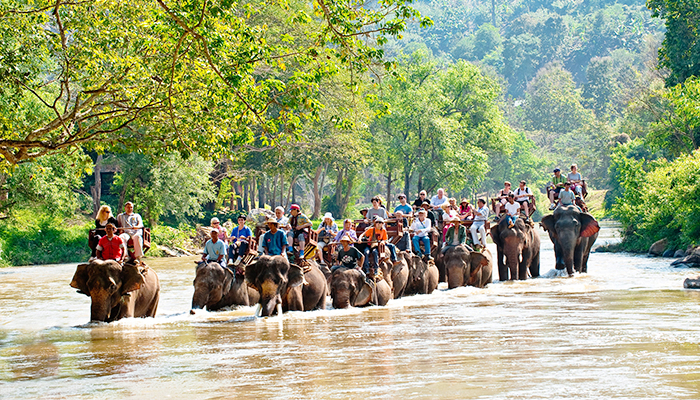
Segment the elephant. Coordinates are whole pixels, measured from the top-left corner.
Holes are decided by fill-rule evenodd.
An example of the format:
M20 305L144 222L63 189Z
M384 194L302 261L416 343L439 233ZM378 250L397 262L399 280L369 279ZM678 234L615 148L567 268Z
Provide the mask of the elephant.
M158 306L160 286L158 277L155 271L147 267L143 269L129 263L122 265L114 260L93 260L89 264L79 264L69 286L78 289L78 293L85 294L91 298L91 321L112 322L123 318L136 317L154 317Z
M190 313L194 314L195 310L205 308L210 311L214 311L228 306L235 305L247 306L258 303L259 295L257 291L246 284L243 276L237 276L230 269L222 267L219 263L213 262L206 263L202 261L197 264L196 271L196 276L193 282L195 290L192 299L192 304Z
M304 273L302 267L291 263L283 256L271 256L263 255L255 262L247 266L245 277L247 284L257 290L260 295L258 303L261 307L260 312L262 316L270 316L289 311L308 311L316 309L325 309L326 295L328 290L325 277L315 262L310 262L311 266L308 272Z
M541 243L538 232L529 224L518 218L514 224L513 228L508 228L508 223L507 218L502 218L498 223L491 227L491 237L497 248L497 254L499 281L514 280L527 280L529 270L531 277L535 278L540 275L540 247Z
M488 249L483 249L482 252L470 251L465 245L458 245L447 250L444 256L448 288L452 289L457 287L466 286L473 286L483 288L492 281L492 266L493 268L492 255Z
M416 255L410 256L409 269L409 277L406 287L405 294L430 294L437 288L439 275L438 269L432 261L425 262L422 258Z
M350 306L357 307L372 305L376 305L385 306L392 296L391 290L388 283L383 279L375 283L374 287L367 282L366 277L360 270L341 267L335 270L331 276L330 291L333 307L338 309L342 308L346 308Z
M573 276L574 269L580 273L586 273L588 260L591 248L597 238L600 228L598 223L594 217L588 213L581 212L577 206L558 206L552 215L548 215L542 218L541 225L548 233L550 238L554 245L556 261L556 270L566 269L569 276Z
M391 266L391 280L392 298L397 299L403 296L409 276L409 267L410 253L406 252L401 252L397 255L400 263L395 266Z

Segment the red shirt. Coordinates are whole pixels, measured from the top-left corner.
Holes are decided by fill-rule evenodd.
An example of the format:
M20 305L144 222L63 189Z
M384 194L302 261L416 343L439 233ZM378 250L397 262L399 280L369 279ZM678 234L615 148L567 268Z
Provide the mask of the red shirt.
M98 250L101 250L102 259L106 260L110 259L117 260L121 260L123 255L123 248L124 246L123 241L118 235L114 235L111 240L106 236L101 238L98 243Z

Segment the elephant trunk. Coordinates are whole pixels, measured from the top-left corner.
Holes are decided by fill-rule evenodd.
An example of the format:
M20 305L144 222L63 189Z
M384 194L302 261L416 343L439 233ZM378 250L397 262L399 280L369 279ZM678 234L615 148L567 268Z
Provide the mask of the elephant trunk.
M575 250L577 242L577 235L561 235L560 240L560 251L561 257L557 257L557 269L562 269L566 268L566 270L569 275L573 275L574 258Z
M447 265L446 268L446 274L448 286L449 289L453 289L459 287L464 286L465 282L464 281L464 273L466 266L464 265Z
M111 317L110 313L111 309L110 301L110 297L95 291L90 292L91 302L91 322L95 321L100 322L106 322Z
M339 294L336 290L335 296L333 298L333 307L337 309L347 308L350 307L350 298L349 293L345 292L340 292Z
M195 292L192 298L191 313L192 312L197 309L203 309L207 304L209 296L208 291L200 287L196 287Z
M277 294L270 297L261 297L261 316L266 317L275 315L277 311L277 306L281 304L281 297Z

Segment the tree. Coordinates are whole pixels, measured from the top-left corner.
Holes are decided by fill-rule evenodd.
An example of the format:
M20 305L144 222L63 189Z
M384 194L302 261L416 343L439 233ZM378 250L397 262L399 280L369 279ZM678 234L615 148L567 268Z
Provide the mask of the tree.
M198 156L193 156L186 160L175 154L171 154L160 157L132 153L121 157L120 171L115 177L115 186L120 193L119 210L127 200L134 202L138 211L143 215L145 221L152 226L157 225L161 216L167 213L172 214L178 221L184 221L186 216L195 216L199 214L203 204L216 199L216 193L212 184L209 179L209 175L214 165Z
M259 142L265 145L295 136L304 119L314 118L321 105L311 99L321 77L335 75L340 65L362 72L382 61L383 50L373 47L404 31L407 21L415 18L423 27L432 23L408 5L408 0L382 2L367 8L344 2L319 0L312 5L300 1L280 2L205 0L167 4L165 0L121 2L117 0L68 2L60 0L42 0L29 4L22 0L11 0L0 3L0 58L4 59L0 71L0 161L4 167L85 145L100 152L112 145L128 150L178 151L185 155L196 152L208 155L237 152Z
M700 76L700 3L692 0L647 0L647 6L652 12L653 17L665 19L666 30L665 37L659 53L660 66L670 69L671 73L666 82L668 87L685 82L690 76Z

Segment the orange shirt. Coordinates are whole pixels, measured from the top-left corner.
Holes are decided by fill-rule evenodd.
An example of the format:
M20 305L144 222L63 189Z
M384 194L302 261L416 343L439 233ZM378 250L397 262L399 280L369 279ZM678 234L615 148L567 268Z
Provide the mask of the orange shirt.
M388 240L388 234L386 230L387 229L382 229L375 232L375 228L371 228L366 231L366 232L364 236L368 238L368 240L372 241L373 240L384 240L384 241ZM378 235L378 237L376 236L374 235Z

